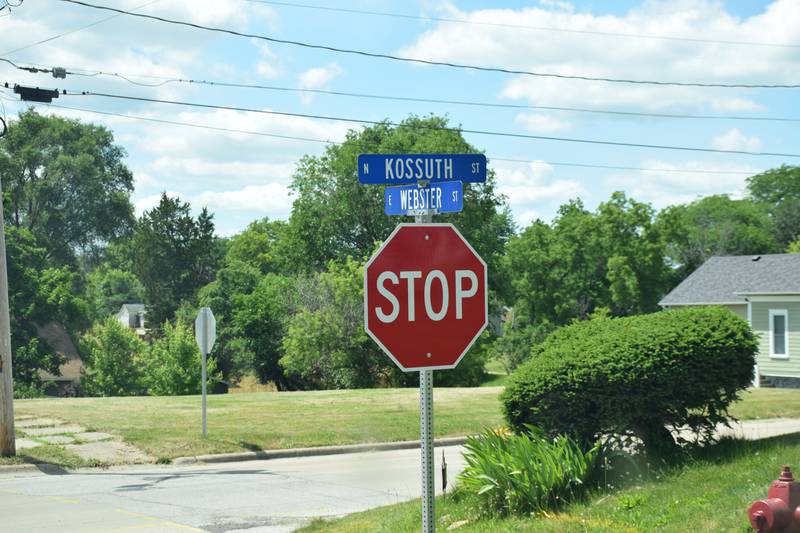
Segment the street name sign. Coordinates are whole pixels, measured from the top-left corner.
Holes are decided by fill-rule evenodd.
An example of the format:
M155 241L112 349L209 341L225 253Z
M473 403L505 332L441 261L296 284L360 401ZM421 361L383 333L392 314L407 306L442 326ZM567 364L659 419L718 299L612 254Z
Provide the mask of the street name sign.
M487 265L452 224L429 223L399 224L365 267L365 329L386 354L404 371L450 369L456 366L486 326L488 314Z
M463 199L462 195L463 189L461 182L445 182L432 184L426 187L419 187L415 185L396 187L386 187L385 192L385 214L390 215L412 215L420 211L429 211L437 213L454 212L460 212L463 208Z
M361 154L358 158L359 183L366 184L391 185L413 184L420 181L432 183L458 181L469 183L481 183L486 181L486 157L482 154Z

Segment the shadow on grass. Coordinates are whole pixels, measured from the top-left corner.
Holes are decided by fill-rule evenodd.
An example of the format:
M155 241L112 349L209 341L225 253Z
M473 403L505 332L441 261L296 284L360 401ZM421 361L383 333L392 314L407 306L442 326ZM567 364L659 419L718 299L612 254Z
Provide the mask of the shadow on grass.
M691 458L697 461L702 461L714 463L724 463L736 460L747 456L751 456L755 453L770 451L776 448L796 445L800 444L800 432L755 440L748 440L731 437L724 437L714 444L703 447L699 447L692 451Z

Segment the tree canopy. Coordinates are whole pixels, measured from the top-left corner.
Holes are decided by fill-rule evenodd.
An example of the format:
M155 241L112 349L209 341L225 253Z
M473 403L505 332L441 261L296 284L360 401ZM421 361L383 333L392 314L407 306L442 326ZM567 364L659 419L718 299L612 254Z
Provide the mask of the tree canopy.
M124 164L125 150L114 143L112 132L103 127L61 117L41 115L31 108L20 114L19 119L11 123L0 147L0 176L2 180L5 222L10 226L29 230L46 251L47 257L63 262L71 260L77 252L87 251L131 230L134 219L130 195L133 190L133 175Z

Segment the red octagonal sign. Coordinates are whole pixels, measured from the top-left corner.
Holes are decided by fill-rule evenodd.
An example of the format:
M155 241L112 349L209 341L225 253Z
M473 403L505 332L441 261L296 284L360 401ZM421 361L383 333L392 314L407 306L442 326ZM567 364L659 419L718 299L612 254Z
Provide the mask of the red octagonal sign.
M486 326L488 301L486 264L452 224L400 224L366 265L364 277L365 289L365 330L400 368L406 371L428 369L451 369L455 367Z

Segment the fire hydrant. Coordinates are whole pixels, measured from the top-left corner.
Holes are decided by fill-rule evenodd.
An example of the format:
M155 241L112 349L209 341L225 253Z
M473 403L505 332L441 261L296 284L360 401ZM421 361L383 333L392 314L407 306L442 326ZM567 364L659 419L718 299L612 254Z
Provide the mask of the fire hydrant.
M767 499L754 502L749 508L748 513L751 525L759 533L800 533L800 483L795 481L790 467L785 465L778 480L772 482L768 492Z

